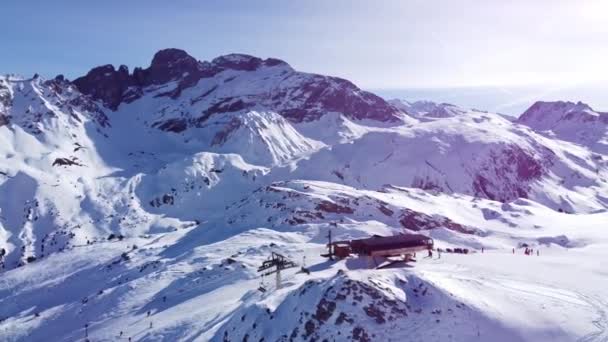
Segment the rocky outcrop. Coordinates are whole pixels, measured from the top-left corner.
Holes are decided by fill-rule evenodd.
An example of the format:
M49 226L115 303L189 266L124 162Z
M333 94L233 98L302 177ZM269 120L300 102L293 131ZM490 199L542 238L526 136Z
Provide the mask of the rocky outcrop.
M335 277L327 280L312 280L305 283L298 289L292 292L274 312L259 308L237 315L222 327L215 340L229 341L236 340L304 341L338 340L361 341L383 340L378 331L394 326L396 322L406 322L411 313L407 303L396 298L389 286L371 281L367 282L350 279L344 272L340 271ZM277 317L283 320L285 334L280 337L274 331L269 334L267 329ZM307 303L292 308L293 304L300 301Z
M129 103L136 100L145 94L147 87L164 85L170 82L177 82L176 86L165 92L157 93L156 97L165 96L175 99L179 98L184 90L196 86L201 79L219 77L213 81L216 85L188 101L191 106L215 92L231 87L230 81L242 73L254 72L263 68L277 67L269 84L262 87L265 91L261 92L257 89L244 88L237 91L230 97L224 96L211 100L207 108L196 118L193 114L189 121L194 125L199 125L205 122L211 115L244 110L255 106L278 113L293 122L298 122L315 120L329 112L342 113L352 119L369 119L388 122L399 122L400 110L389 104L378 96L360 89L352 83L343 79L294 71L286 62L273 58L263 59L243 54L231 54L218 57L209 62L200 62L180 49L164 49L155 54L149 67L145 69L136 68L131 75L124 65L117 70L111 65L99 66L73 82L82 93L89 95L95 100L101 101L106 107L115 110L123 103ZM176 133L175 122L157 122L155 127ZM262 82L268 78L268 73L261 73L255 82ZM226 71L232 71L225 77L216 76Z
M12 100L10 92L8 88L4 83L3 80L0 80L0 127L4 126L9 124L10 120L8 113L8 109L12 104Z
M1 114L0 115L0 127L7 125L10 123L9 117L5 115Z
M109 109L116 110L122 102L132 102L143 95L142 88L154 85L162 85L172 81L178 81L177 88L168 93L164 94L174 98L178 97L182 90L194 86L202 78L211 77L222 71L229 69L241 71L252 71L262 66L272 66L286 63L280 60L272 59L263 60L252 56L235 54L218 57L210 63L198 61L186 52L179 49L170 48L159 51L155 54L149 67L145 69L137 67L130 75L127 67L123 65L116 70L113 65L106 65L94 68L84 76L76 79L73 82L82 93L89 95L94 99L103 102Z
M399 221L403 228L415 231L429 230L441 228L447 229L466 234L472 234L477 233L478 229L457 223L446 217L439 215L430 215L406 208L401 213Z
M549 169L554 162L555 156L554 152L546 148L541 147L535 156L518 146L514 145L510 145L500 150L492 150L479 168L474 176L472 187L476 196L504 202L510 201L519 198L528 198L531 188L531 184L540 179L549 172Z
M72 158L56 158L52 164L52 166L84 166L80 163L79 163L78 159L74 157L70 157Z
M73 82L80 92L89 95L94 99L100 101L107 107L115 111L122 102L131 102L144 95L140 88L152 85L159 85L175 80L180 79L181 88L194 85L203 75L200 63L184 51L176 49L164 49L155 54L149 67L145 69L135 68L132 75L124 64L116 70L111 64L94 68L84 76L76 79Z
M129 86L133 85L133 80L126 66L121 65L117 71L112 65L106 65L97 67L88 72L86 76L80 77L73 81L74 84L82 93L90 95L93 99L99 100L108 108L115 110L123 99L123 95Z
M395 122L399 120L399 110L391 105L381 98L371 93L362 90L349 81L334 77L313 75L308 79L298 86L298 90L288 89L273 95L276 104L286 104L277 111L285 117L296 122L314 120L329 112L345 113L348 118L359 120L368 119L386 122Z

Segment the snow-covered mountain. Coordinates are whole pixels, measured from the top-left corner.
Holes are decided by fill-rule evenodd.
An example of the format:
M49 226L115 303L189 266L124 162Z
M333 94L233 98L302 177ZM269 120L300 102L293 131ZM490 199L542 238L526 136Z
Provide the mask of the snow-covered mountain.
M423 100L411 102L406 100L393 99L388 102L410 115L423 120L425 117L432 118L441 118L457 116L457 115L465 113L466 111L454 105L446 103L440 103L440 104L430 101Z
M538 102L533 105L518 118L518 122L528 126L535 130L556 138L576 143L591 149L591 150L605 155L608 151L608 113L598 112L594 111L591 107L584 103L580 102L575 103L559 101L557 102Z
M476 338L502 340L601 338L607 334L604 309L605 287L566 282L567 250L579 260L601 256L608 239L603 226L608 218L608 156L604 148L606 116L578 103L536 103L515 122L497 114L426 102L386 101L342 79L297 71L281 60L233 54L202 63L180 49L159 50L148 68L100 66L78 79L0 77L0 336L4 340L77 340L86 332L95 341L132 337L138 340L370 340L407 339L464 341ZM369 270L353 259L332 263L320 259L329 228L338 239L418 231L433 237L438 246L490 250L486 258L498 268L486 264L478 254L420 261L414 269ZM284 287L260 294L256 268L273 250L308 265L312 273L288 274ZM525 269L512 248L525 245L544 248L548 256ZM572 271L597 284L607 281L594 263ZM547 266L554 272L544 278L534 275ZM567 310L543 311L549 305L563 305ZM526 309L519 313L512 298Z

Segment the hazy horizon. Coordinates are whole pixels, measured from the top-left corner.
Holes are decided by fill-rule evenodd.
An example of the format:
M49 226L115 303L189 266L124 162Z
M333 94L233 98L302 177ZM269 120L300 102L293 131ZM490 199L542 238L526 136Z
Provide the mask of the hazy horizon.
M368 89L372 92L386 99L400 99L410 101L427 100L435 102L453 104L464 108L475 109L505 114L517 117L537 101L559 101L584 102L597 111L608 111L608 105L608 84L591 83L573 85L569 87L558 87L550 85L518 86L489 86L467 87L428 87L392 89Z

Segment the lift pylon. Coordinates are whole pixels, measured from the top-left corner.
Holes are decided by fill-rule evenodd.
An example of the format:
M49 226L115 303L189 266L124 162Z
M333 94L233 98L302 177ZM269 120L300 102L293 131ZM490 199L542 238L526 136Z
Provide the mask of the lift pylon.
M272 252L270 259L264 261L262 265L258 268L258 272L265 272L261 275L264 276L272 274L276 274L276 285L277 289L280 288L281 280L281 271L289 268L296 267L296 264L282 255L274 252Z

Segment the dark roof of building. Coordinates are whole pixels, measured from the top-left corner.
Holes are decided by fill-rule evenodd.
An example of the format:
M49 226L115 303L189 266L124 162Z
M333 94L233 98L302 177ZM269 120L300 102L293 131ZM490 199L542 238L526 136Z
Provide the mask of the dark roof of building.
M432 243L432 239L427 236L419 234L402 234L404 235L386 236L388 237L375 236L370 238L355 240L351 240L351 246L355 249L363 249L370 251L393 249L413 247L422 246L426 246Z

